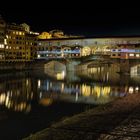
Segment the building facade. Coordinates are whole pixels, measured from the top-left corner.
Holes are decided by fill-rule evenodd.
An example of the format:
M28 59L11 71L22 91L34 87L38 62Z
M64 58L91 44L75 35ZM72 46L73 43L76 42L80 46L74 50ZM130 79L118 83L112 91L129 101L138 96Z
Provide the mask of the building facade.
M6 23L0 15L0 61L6 60L5 59L5 48L4 41L5 37Z
M75 42L74 41L71 45L70 41L71 42L74 40L70 38L64 38L62 39L54 39L38 40L37 51L37 59L46 59L57 58L55 59L64 58L79 58L80 56L81 46Z
M37 51L37 59L41 59L58 58L76 58L84 56L93 55L93 54L98 55L106 55L110 57L110 58L119 59L140 59L140 37L116 37L112 38L70 38L50 39L42 39L38 40Z
M36 35L30 34L24 26L15 24L7 24L5 36L5 61L19 62L26 62L33 61L36 57L36 44L37 46L36 39Z

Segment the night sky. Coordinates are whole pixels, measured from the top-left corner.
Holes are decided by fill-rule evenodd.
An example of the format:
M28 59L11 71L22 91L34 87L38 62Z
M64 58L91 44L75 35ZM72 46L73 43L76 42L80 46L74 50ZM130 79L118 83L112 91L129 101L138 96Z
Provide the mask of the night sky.
M88 36L105 36L134 35L140 35L140 13L138 8L106 8L95 8L91 9L83 8L48 8L43 7L43 8L32 10L29 8L14 8L9 10L8 8L6 9L3 8L0 12L0 13L6 21L10 22L21 23L25 22L31 26L31 30L40 32L43 31L49 31L54 29L58 29L62 30L67 34L83 35Z

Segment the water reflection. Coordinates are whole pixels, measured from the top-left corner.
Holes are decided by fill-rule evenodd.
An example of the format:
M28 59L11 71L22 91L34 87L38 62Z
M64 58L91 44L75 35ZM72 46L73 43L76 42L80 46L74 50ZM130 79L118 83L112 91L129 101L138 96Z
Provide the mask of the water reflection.
M4 106L9 109L11 109L15 111L22 111L29 112L31 109L30 101L31 101L33 97L33 93L31 89L31 79L27 78L21 78L21 79L17 77L17 75L16 74L14 78L12 74L11 77L12 75L12 79L10 78L11 79L7 78L10 77L6 75L2 78L4 79L0 82L0 104Z
M140 84L139 68L136 70L136 67L132 68L131 69L130 75L121 75L116 72L119 70L117 64L113 64L109 65L105 65L98 67L99 66L93 67L89 67L86 71L70 72L66 73L65 71L57 72L55 77L52 73L47 73L47 74L42 71L22 72L15 74L9 74L1 75L0 86L0 105L8 109L15 111L22 112L26 112L26 113L30 112L32 107L31 102L34 100L38 102L38 104L45 106L50 106L57 101L62 101L74 103L93 104L104 104L109 102L119 97L126 96L128 94L132 94L140 92ZM135 75L131 73L135 72Z

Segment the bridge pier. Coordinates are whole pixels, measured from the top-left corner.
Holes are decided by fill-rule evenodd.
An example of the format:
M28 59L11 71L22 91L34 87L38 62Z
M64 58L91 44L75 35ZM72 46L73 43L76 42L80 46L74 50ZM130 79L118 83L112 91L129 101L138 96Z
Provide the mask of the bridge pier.
M74 71L75 70L77 65L81 63L82 62L75 60L77 61L73 60L69 60L71 61L67 61L66 64L66 71Z

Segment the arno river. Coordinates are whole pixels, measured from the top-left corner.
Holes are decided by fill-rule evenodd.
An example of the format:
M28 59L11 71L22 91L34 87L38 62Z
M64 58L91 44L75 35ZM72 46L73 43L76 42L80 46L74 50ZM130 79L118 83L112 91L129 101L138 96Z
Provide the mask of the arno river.
M78 113L88 110L97 106L105 104L114 100L118 98L122 98L130 94L134 94L140 92L140 70L139 66L137 67L131 68L130 74L122 74L118 73L118 67L115 63L110 65L104 65L100 67L92 67L87 69L83 71L67 72L63 71L59 72L53 72L49 73L45 70L39 70L19 72L1 73L0 76L0 139L5 140L9 139L18 140L28 136L36 132L48 127L52 124L63 119Z

